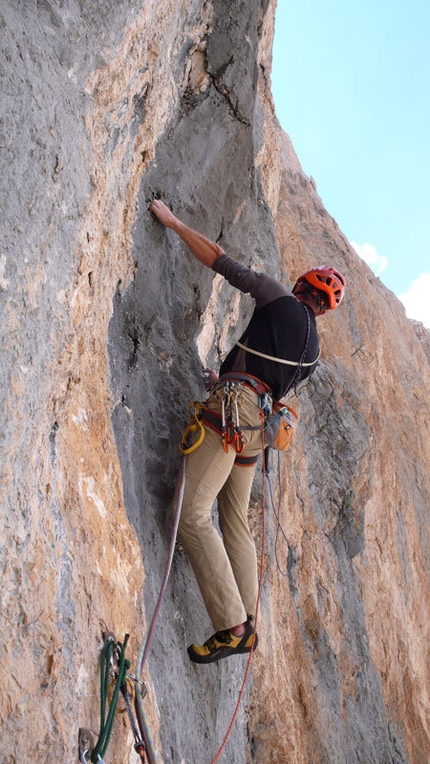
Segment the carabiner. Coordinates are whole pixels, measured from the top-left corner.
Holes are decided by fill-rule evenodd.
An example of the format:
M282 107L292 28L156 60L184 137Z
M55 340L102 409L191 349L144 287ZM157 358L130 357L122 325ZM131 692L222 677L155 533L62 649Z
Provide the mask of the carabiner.
M87 749L83 751L81 755L81 763L84 764L88 764L89 759L86 758L86 754L90 753L89 752L89 749ZM101 758L99 754L98 755L98 764L105 764L104 760Z
M191 453L201 445L205 437L205 430L202 423L200 413L202 408L201 404L193 402L190 406L190 410L192 419L185 428L179 448L182 454L186 455ZM195 434L199 430L201 430L197 439L192 445L189 445L189 437Z

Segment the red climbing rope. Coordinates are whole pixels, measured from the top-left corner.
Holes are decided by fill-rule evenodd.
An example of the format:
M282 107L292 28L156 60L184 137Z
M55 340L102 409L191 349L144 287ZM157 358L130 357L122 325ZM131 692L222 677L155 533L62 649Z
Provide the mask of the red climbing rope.
M135 709L139 728L145 742L146 754L149 764L156 764L156 756L150 736L143 707L141 690L138 685L141 681L143 669L149 650L170 573L181 511L185 481L185 465L186 457L183 455L182 462L181 477L174 522L165 571L160 591L147 635L142 643L137 662L136 679ZM262 452L263 458L262 481L262 525L261 548L259 577L256 607L254 632L257 633L259 609L264 569L265 521L265 510L266 474L264 466L264 417L262 417ZM225 747L237 717L249 674L251 661L254 650L254 643L253 644L247 662L244 676L233 715L220 747L214 758L212 759L211 764L217 762Z
M142 675L145 662L147 658L153 635L170 574L175 547L183 499L185 483L185 474L186 456L182 456L181 478L177 496L177 500L172 531L165 570L158 598L147 634L142 642L137 661L136 676L135 708L139 729L146 745L146 753L148 760L148 764L156 764L157 760L155 750L150 735L143 706L143 698L140 685L142 684Z
M266 487L265 480L266 474L264 461L265 457L264 436L264 417L262 420L262 454L263 458L262 473L262 530L261 545L260 564L258 590L255 617L255 622L254 633L257 633L258 621L258 615L264 569L264 555L265 533L265 493ZM230 723L223 740L215 756L212 760L210 764L217 762L223 751L235 722L240 706L247 681L254 649L254 641L248 658L243 681L239 693L238 699Z

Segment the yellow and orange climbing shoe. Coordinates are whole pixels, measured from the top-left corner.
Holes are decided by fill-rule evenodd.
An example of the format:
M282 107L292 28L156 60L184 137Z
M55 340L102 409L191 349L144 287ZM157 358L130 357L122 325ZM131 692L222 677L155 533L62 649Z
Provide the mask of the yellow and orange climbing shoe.
M258 635L254 633L254 629L251 617L248 620L244 634L239 637L229 630L219 631L213 635L202 645L198 645L194 644L188 647L188 655L193 662L203 664L216 662L231 655L238 654L249 653L251 649L256 650L258 643Z

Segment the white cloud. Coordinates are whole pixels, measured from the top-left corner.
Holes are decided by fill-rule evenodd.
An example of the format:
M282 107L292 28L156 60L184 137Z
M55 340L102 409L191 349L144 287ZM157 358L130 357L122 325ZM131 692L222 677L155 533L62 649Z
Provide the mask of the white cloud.
M422 322L430 330L430 273L421 273L419 277L414 281L408 291L398 297L405 307L407 316L412 319Z
M378 276L388 267L388 260L386 256L380 255L372 244L366 243L362 245L355 242L351 242L351 245L359 256L370 266L376 276Z
M430 273L421 273L406 292L398 297L403 304L405 308L408 318L419 321L430 330ZM366 243L362 245L351 241L351 245L361 259L365 261L373 271L377 277L388 267L388 260L386 256L380 255L372 244Z

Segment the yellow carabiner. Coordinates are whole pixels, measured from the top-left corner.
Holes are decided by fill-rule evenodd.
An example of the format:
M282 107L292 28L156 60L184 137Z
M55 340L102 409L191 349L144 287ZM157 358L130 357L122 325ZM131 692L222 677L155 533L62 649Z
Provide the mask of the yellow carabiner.
M205 429L198 415L202 408L202 405L194 402L189 406L194 420L189 423L185 429L182 438L179 448L182 454L186 455L191 453L201 445L205 437ZM200 434L196 442L190 446L188 446L188 436L200 430Z

